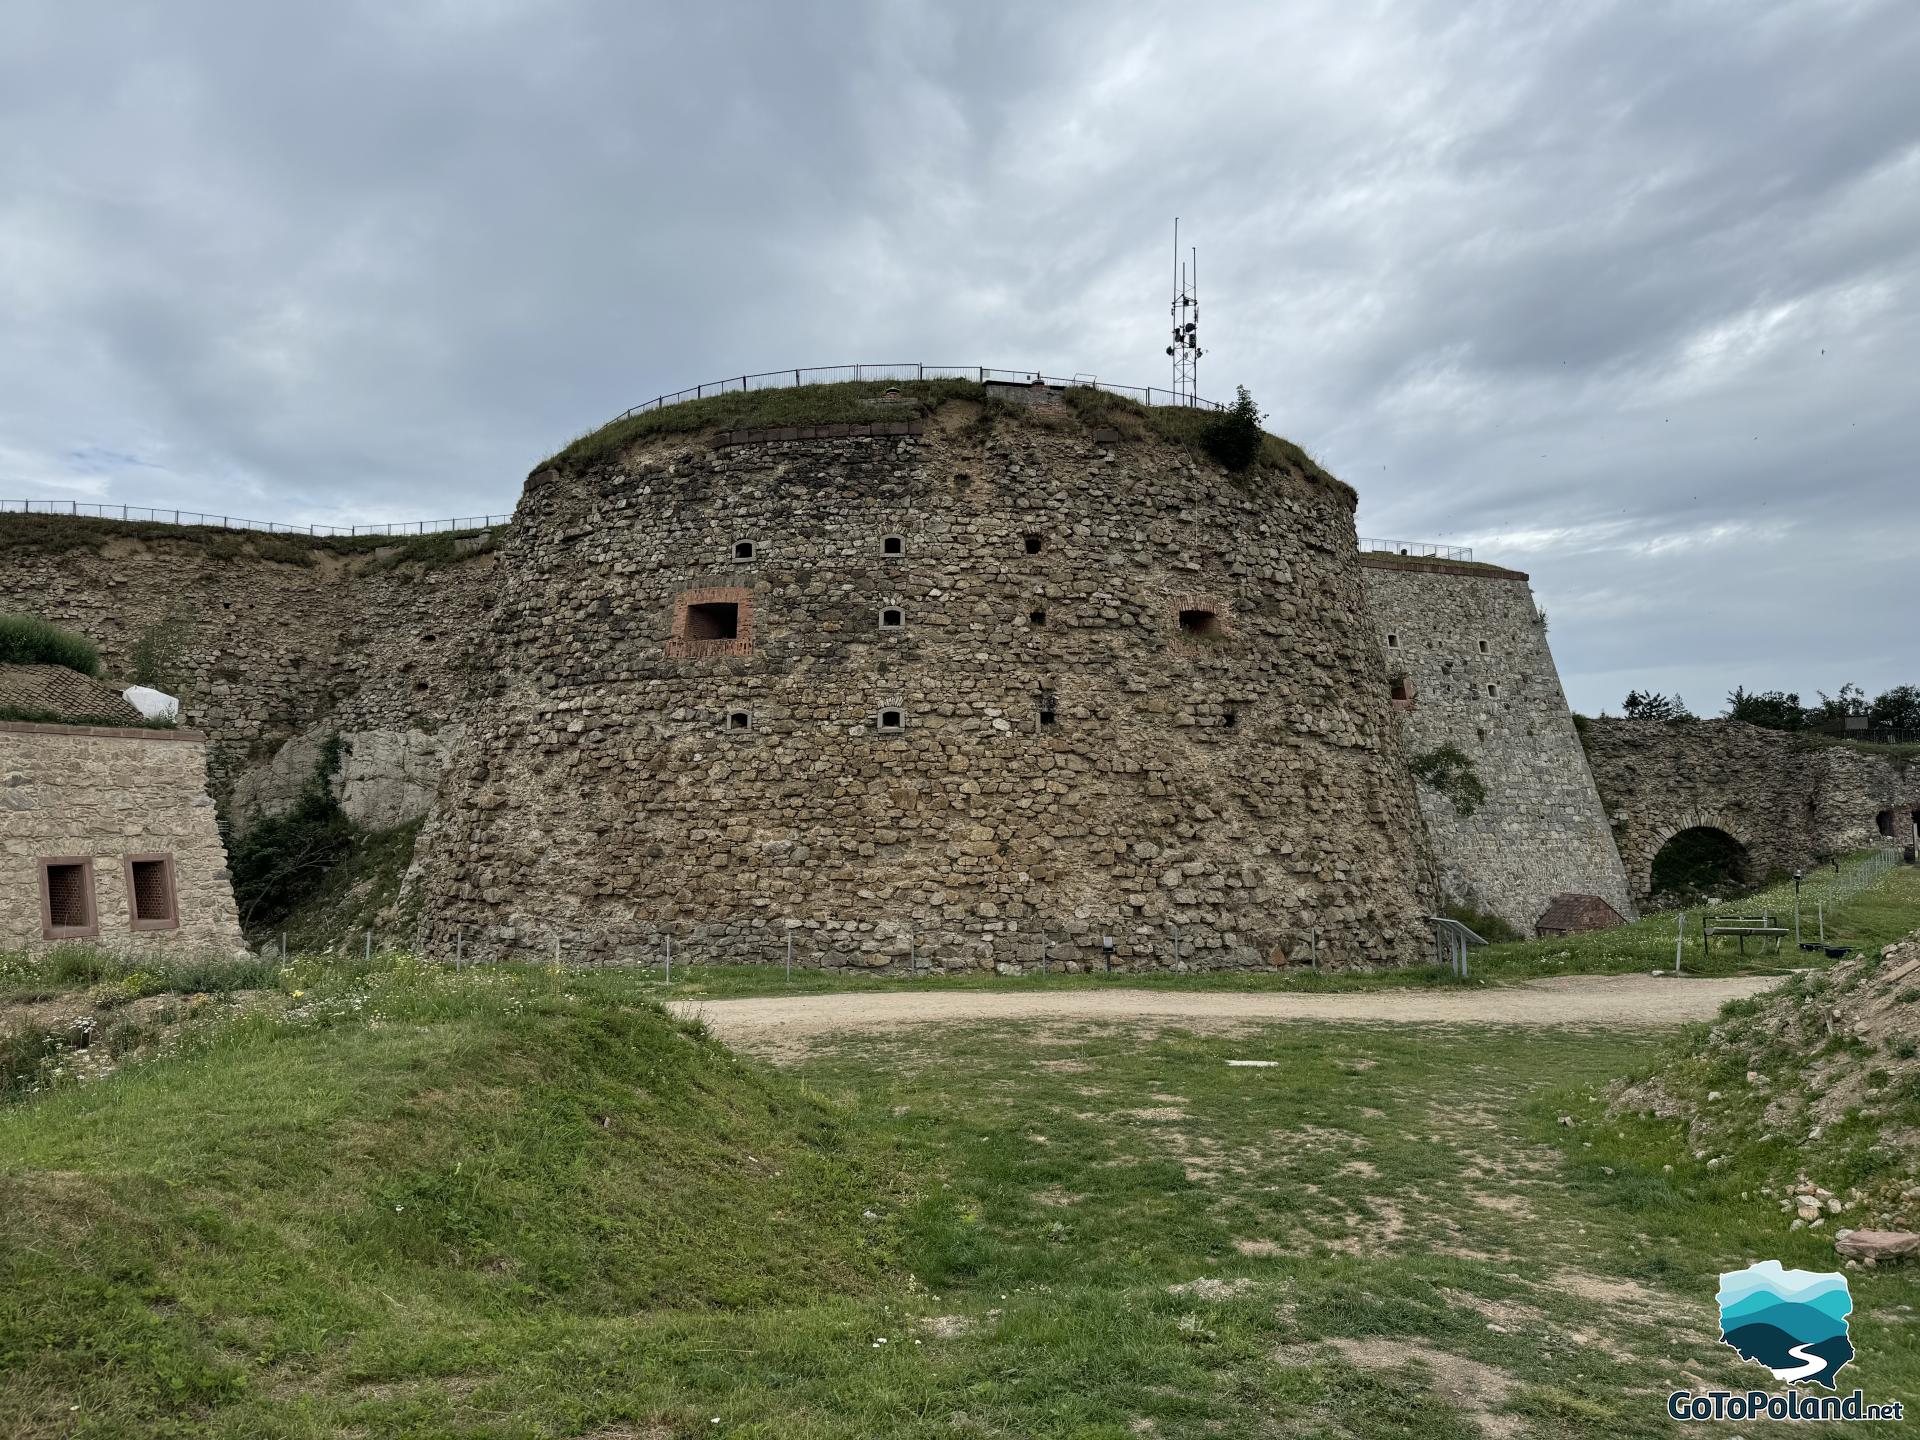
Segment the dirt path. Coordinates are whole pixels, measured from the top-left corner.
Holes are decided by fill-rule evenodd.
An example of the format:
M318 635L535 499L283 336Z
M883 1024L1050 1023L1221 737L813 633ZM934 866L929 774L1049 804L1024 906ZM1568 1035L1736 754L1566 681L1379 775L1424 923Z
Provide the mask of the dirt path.
M1711 1018L1725 1002L1763 991L1778 982L1768 977L1680 980L1642 976L1562 977L1467 993L1411 989L1329 994L1108 989L1014 993L983 991L882 992L674 1002L672 1008L682 1015L700 1017L724 1040L769 1053L803 1052L809 1038L840 1032L899 1028L919 1024L1002 1020L1112 1022L1158 1020L1205 1028L1274 1021L1326 1021L1419 1024L1495 1024L1632 1028L1668 1027Z

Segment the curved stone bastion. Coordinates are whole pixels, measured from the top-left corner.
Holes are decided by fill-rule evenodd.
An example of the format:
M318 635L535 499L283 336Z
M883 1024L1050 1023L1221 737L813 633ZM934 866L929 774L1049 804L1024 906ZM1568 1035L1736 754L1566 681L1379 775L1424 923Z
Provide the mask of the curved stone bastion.
M1390 964L1426 956L1434 875L1360 574L1351 490L1301 457L1232 475L1131 412L949 401L911 421L641 437L613 455L545 467L528 480L503 556L491 665L421 841L422 946L439 956L657 960L668 937L682 961L782 963L791 933L795 964L907 970L1058 966L1115 967Z

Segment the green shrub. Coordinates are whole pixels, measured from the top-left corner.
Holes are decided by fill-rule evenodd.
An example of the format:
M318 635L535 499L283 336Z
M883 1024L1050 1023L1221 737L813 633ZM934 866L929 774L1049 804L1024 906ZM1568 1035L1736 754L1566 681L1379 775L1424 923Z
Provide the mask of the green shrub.
M174 694L183 688L185 654L192 637L193 623L191 612L176 605L158 620L145 627L135 639L130 654L132 677L136 683Z
M1417 780L1449 799L1462 819L1471 816L1486 799L1486 790L1471 761L1457 746L1449 743L1413 758L1409 767Z
M1202 433L1201 444L1207 454L1231 472L1247 471L1260 456L1265 438L1261 414L1246 387L1238 386L1236 401L1213 419Z
M21 615L0 616L0 663L58 665L92 677L100 671L99 652L93 642L80 634L60 628L36 617Z
M1442 914L1465 926L1490 944L1517 942L1526 938L1506 921L1495 915L1458 902L1450 902L1443 907Z
M242 927L268 926L284 918L315 892L352 843L353 828L333 794L330 784L343 755L343 744L336 735L326 744L314 773L295 805L287 813L260 821L230 847L230 866Z

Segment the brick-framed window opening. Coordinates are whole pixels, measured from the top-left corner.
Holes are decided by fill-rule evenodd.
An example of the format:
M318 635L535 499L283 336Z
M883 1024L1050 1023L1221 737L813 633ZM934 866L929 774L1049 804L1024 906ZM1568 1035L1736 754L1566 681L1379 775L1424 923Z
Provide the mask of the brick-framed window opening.
M681 592L675 598L667 655L679 659L713 656L743 656L751 653L753 644L753 612L752 591L744 587L709 587Z
M98 935L98 921L92 858L83 856L46 857L38 861L40 901L43 938L47 940L90 938Z
M152 931L178 928L179 918L176 897L173 856L163 853L128 855L124 863L131 929L138 931Z
M1190 645L1225 639L1233 632L1228 604L1208 593L1169 596L1168 607L1175 643Z

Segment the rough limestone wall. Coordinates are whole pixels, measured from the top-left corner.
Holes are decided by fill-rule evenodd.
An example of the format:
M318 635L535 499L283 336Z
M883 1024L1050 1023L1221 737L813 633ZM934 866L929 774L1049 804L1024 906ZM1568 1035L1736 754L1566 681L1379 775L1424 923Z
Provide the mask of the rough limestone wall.
M349 819L368 829L383 830L424 817L432 807L444 769L463 732L459 724L444 724L434 730L340 731L341 746L329 787ZM267 762L250 766L237 777L228 801L228 810L240 832L257 819L285 812L309 788L323 759L329 734L322 724L283 743Z
M1445 895L1501 917L1527 936L1558 893L1597 895L1629 919L1635 915L1627 880L1566 701L1527 577L1519 572L1414 558L1367 555L1360 561L1386 670L1374 683L1383 691L1404 675L1411 697L1397 707L1409 759L1451 743L1470 759L1488 794L1472 815L1462 816L1450 799L1422 784L1418 793Z
M665 440L586 476L535 475L525 491L507 549L495 692L476 706L420 845L427 949L479 955L548 951L557 936L567 957L654 958L666 933L683 959L778 962L791 925L801 965L973 968L1099 964L1106 934L1120 966L1172 965L1176 924L1182 965L1256 965L1283 954L1342 966L1423 959L1433 883L1410 781L1398 751L1355 553L1351 491L1335 483L1264 473L1251 491L1158 441L1102 446L1065 415L931 428L922 437L817 439L731 445ZM673 638L677 596L740 600L751 640L708 655ZM1199 606L1223 617L1223 637L1183 636L1176 615ZM889 705L905 711L901 734L878 732L875 715ZM904 628L883 633L876 617L889 604L904 608ZM1038 723L1042 691L1055 695L1056 724ZM741 540L758 547L751 563L732 560ZM904 555L883 554L887 535L904 537ZM751 713L751 729L728 728L733 710Z
M1807 867L1825 855L1886 842L1875 827L1878 812L1891 809L1896 841L1912 844L1915 811L1920 809L1920 768L1914 762L1727 720L1667 723L1605 718L1588 721L1584 737L1593 773L1613 825L1636 896L1649 893L1654 856L1679 831L1701 825L1722 830L1746 846L1753 868L1761 875Z
M76 727L0 724L0 949L43 949L38 860L86 856L93 860L98 937L88 942L124 952L244 953L225 853L206 786L206 747L193 731L133 732ZM179 927L171 930L132 931L123 861L128 855L172 854Z
M314 548L306 565L261 558L234 536L132 537L109 522L63 521L88 540L57 550L16 547L0 553L0 612L26 611L81 631L99 642L108 675L125 675L141 632L170 616L179 616L181 692L185 720L207 734L212 791L226 813L243 826L262 810L231 805L237 785L257 770L251 793L278 795L286 790L265 773L282 745L301 736L316 756L320 737L337 730L361 735L363 824L429 800L433 785L407 787L404 758L447 748L433 737L455 719L470 690L494 599L497 554L485 551L438 567ZM382 774L401 774L391 787L377 783Z

